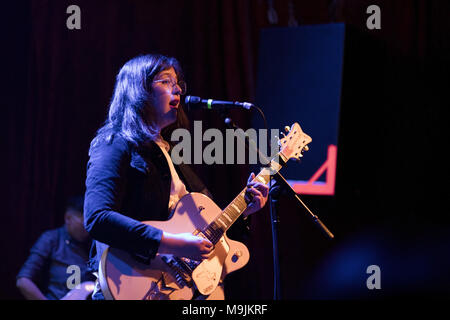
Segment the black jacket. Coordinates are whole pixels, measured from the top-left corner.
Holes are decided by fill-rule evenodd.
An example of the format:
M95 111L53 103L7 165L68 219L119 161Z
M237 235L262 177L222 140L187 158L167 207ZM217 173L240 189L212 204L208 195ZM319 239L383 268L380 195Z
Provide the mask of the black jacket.
M147 261L153 258L157 252L163 231L139 222L149 220L167 220L169 215L168 208L171 184L171 175L167 161L159 146L153 142L146 148L137 148L117 134L110 143L101 142L91 148L87 169L86 188L84 210L84 220L86 229L95 240L90 255L90 270L97 271L100 258L107 245L128 251ZM210 193L188 165L175 165L178 174L189 192L202 192L210 197Z

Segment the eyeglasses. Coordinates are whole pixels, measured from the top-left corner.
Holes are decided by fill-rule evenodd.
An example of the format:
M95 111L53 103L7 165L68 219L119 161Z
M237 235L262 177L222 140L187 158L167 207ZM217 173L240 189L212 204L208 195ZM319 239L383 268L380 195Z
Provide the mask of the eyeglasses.
M168 90L172 90L177 84L181 90L181 95L185 95L186 93L187 87L185 82L183 81L178 81L178 83L175 79L171 78L163 78L165 79L155 80L152 82L156 83L158 82L163 84Z

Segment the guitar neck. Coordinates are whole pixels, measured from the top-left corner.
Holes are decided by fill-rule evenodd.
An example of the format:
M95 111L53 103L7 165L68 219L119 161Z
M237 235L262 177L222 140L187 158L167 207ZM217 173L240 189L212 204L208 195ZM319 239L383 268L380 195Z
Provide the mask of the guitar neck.
M217 243L223 235L233 224L247 208L247 204L245 200L245 195L247 188L244 188L234 199L221 213L217 218L202 231L203 233L213 244ZM272 175L280 170L282 166L276 161L272 160L269 167L263 168L260 172L251 182L258 182L268 185Z

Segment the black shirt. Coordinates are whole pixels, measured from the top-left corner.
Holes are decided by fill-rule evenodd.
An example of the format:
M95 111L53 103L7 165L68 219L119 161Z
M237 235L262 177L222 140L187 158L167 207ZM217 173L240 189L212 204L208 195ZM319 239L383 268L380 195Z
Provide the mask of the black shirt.
M67 285L68 278L74 275L74 271L68 270L68 266L75 265L80 268L80 283L86 281L90 281L94 280L93 276L87 272L88 248L89 244L83 244L78 242L70 236L65 226L59 228L47 231L42 234L30 250L30 254L17 275L17 279L23 277L31 279L39 288L46 297L53 300L62 298L70 290Z

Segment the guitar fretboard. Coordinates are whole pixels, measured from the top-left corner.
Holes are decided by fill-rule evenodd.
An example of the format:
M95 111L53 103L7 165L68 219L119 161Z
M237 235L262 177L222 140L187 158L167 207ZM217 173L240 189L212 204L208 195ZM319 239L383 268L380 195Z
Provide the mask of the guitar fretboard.
M245 200L245 195L247 188L244 188L235 198L221 213L214 221L205 228L202 232L213 244L217 243L223 235L247 208L247 204ZM259 182L267 185L270 181L270 177L274 172L278 172L281 168L280 164L273 159L270 164L270 168L263 168L260 172L251 182Z

